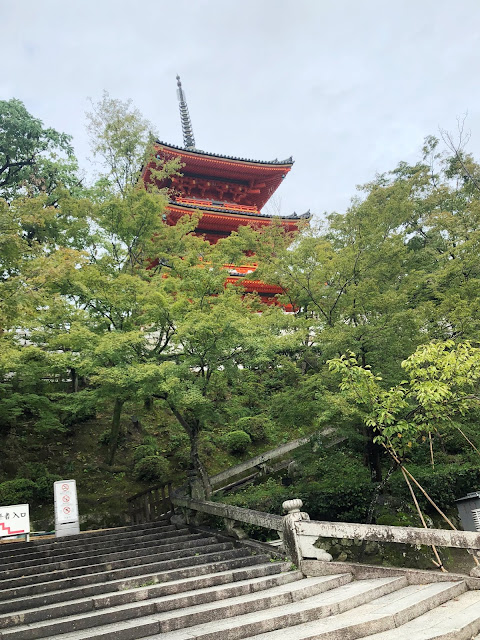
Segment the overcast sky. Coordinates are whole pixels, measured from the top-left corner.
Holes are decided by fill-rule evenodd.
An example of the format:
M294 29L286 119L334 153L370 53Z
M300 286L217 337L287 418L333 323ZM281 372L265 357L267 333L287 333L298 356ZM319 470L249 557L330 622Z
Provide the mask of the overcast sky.
M277 192L282 215L310 210L320 216L326 211L345 211L357 185L394 166L401 160L416 161L425 135L437 135L440 127L454 132L457 118L468 111L467 126L472 135L468 150L480 158L480 0L471 0L173 0L67 0L0 0L1 53L0 99L20 98L31 113L49 125L73 135L75 148L82 166L87 167L89 150L84 117L89 98L99 99L105 88L115 98L130 99L155 126L162 141L183 144L176 95L176 73L181 75L193 124L197 147L206 151L263 160L293 156L295 165Z

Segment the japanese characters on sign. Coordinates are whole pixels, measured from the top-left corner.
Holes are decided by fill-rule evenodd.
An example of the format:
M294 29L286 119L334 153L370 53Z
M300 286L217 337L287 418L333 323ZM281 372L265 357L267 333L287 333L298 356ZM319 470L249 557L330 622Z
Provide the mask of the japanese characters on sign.
M0 506L0 537L4 537L18 535L28 535L30 531L29 504L22 504L20 505Z
M57 524L64 524L74 522L78 520L78 508L76 486L75 480L63 480L54 483L55 515L55 520Z

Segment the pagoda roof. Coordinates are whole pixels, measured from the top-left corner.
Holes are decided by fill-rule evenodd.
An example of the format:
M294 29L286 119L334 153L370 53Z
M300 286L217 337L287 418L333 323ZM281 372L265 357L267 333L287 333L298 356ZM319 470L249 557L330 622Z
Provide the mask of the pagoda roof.
M157 140L155 143L164 147L190 154L197 155L207 156L215 158L264 165L289 166L289 167L293 166L294 162L291 156L284 160L279 160L277 159L269 161L256 160L245 158L207 152L196 148L188 148L167 143Z
M178 202L173 198L169 200L169 204L194 211L196 210L213 212L218 213L226 213L230 215L244 217L246 216L262 220L276 219L292 221L309 220L312 215L310 211L305 212L304 214L298 215L296 213L286 216L265 214L260 212L248 211L243 207L241 211L237 208L229 208L228 204L215 206L216 205L206 205L200 202L193 204L182 202Z
M211 199L228 201L232 200L261 209L266 203L279 186L290 170L293 164L292 157L285 160L260 161L210 153L191 148L181 147L156 141L155 146L155 154L158 159L178 158L182 165L179 175L156 183L160 187L169 187L173 185L181 194L196 195L208 193ZM144 168L143 177L144 182L149 182L151 178L150 170L153 166L153 161ZM211 197L220 189L221 195L215 197Z

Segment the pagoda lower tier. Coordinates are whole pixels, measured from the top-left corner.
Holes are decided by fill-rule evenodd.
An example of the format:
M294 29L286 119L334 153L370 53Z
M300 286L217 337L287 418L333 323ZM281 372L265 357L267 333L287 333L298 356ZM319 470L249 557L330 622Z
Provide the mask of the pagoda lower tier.
M255 229L261 229L271 225L273 221L278 220L281 224L286 233L292 234L297 231L302 218L308 220L310 213L299 216L295 214L287 217L274 217L261 214L255 207L215 201L179 197L171 198L167 206L166 220L168 224L175 225L181 217L199 212L201 216L198 225L195 229L195 233L204 236L210 243L215 244L219 239L228 237L232 232L237 232L241 226L250 226Z
M175 226L184 215L201 214L194 232L213 244L246 226L259 230L279 222L285 233L292 236L297 232L301 223L309 221L310 211L302 215L276 216L262 214L261 210L289 172L293 164L293 159L266 161L260 161L214 154L197 149L193 146L179 147L158 141L154 145L154 153L151 161L144 166L141 178L145 185L154 184L157 188L167 190L169 199L165 214L166 223ZM225 282L243 287L246 293L256 293L265 304L279 304L276 296L285 293L283 288L246 277L255 271L244 266L224 265L231 272ZM172 160L178 161L180 168L177 173L167 175L158 171L158 166L167 163ZM287 311L292 311L291 305L282 305Z
M231 284L243 287L245 294L253 294L258 295L262 303L269 305L281 306L286 312L293 312L294 308L292 304L288 303L287 304L279 302L277 296L285 293L285 291L279 286L267 284L259 280L249 280L231 276L226 279L225 284Z
M248 276L255 273L258 265L254 263L239 266L231 264L225 264L224 267L229 274L224 283L242 287L246 294L255 294L259 296L262 302L271 305L278 305L283 307L285 311L290 312L294 310L292 304L280 304L277 297L279 295L285 294L285 290L281 287L277 285L268 284L258 279L253 280Z

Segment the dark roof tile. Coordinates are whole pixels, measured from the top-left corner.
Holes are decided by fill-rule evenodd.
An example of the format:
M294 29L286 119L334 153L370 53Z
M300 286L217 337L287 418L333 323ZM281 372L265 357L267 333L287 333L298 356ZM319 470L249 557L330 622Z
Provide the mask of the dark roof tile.
M238 157L230 156L208 152L194 148L187 148L156 140L156 143L168 147L182 151L223 159L233 160L245 162L249 162L258 164L275 165L293 165L294 163L292 156L284 160L280 160L276 159L271 161L264 161Z
M295 213L288 216L280 216L265 214L260 212L256 213L246 211L232 210L225 207L220 207L202 206L177 202L173 199L169 199L169 203L183 208L205 211L233 214L243 216L269 218L278 218L283 220L308 219L312 216L310 210L300 216Z

